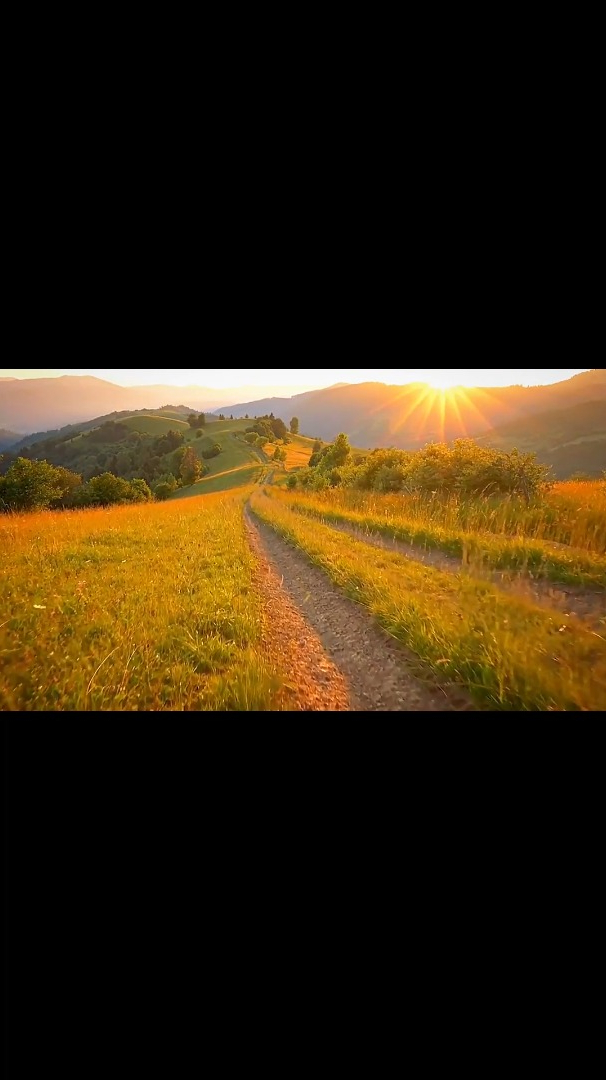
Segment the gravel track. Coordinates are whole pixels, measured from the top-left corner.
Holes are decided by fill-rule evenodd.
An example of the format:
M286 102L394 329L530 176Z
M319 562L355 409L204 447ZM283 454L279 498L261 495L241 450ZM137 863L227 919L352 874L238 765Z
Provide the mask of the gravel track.
M257 560L257 581L266 605L264 644L278 659L283 670L289 671L289 685L284 692L290 695L287 707L300 711L475 711L466 689L449 685L441 686L420 660L384 632L365 609L347 598L305 555L288 544L270 527L256 519L247 507L245 514L250 543Z

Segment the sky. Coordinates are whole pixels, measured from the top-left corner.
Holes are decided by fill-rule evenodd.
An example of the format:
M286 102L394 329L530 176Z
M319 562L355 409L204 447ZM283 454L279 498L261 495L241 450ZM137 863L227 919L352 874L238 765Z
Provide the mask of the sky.
M372 381L398 385L414 382L426 382L435 387L446 388L454 385L490 387L517 384L529 385L544 384L565 380L586 369L362 369L312 369L287 367L271 369L250 368L246 369L122 369L0 369L0 377L27 378L45 378L66 375L89 375L125 386L165 384L177 387L194 385L219 389L233 389L244 386L287 395L325 387L341 382L356 383Z

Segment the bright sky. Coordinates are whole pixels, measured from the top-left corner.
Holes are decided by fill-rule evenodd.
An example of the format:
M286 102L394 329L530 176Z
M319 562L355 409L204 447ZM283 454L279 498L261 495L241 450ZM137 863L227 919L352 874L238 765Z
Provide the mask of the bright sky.
M338 382L357 383L371 381L400 385L412 382L426 382L436 387L445 388L455 385L474 386L494 386L546 384L564 380L587 369L304 369L289 368L282 369L133 369L0 369L0 377L29 378L54 377L64 375L90 375L125 386L164 384L175 386L200 386L219 389L230 389L244 386L257 388L261 391L273 391L277 388L285 394L326 387Z

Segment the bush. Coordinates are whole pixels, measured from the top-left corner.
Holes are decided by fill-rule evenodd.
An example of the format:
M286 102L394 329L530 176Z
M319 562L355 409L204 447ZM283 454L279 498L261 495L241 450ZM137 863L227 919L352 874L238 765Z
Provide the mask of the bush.
M202 451L202 458L206 460L212 459L222 453L222 448L219 443L215 443L210 447Z
M286 484L288 488L292 490L292 489L296 488L297 484L297 477L294 473L290 473L287 478Z
M0 479L0 509L9 511L45 509L54 506L69 505L75 498L82 485L82 477L60 466L54 466L45 461L29 460L19 456Z
M519 495L528 504L539 497L551 484L549 467L537 463L535 454L520 454L517 449L507 452L479 445L470 439L456 440L452 446L442 443L431 444L417 452L383 449L374 450L364 463L355 465L352 461L349 444L346 435L339 435L332 446L326 446L312 455L309 465L312 471L326 476L332 486L348 486L388 493L417 491L439 495L455 494L462 498L497 495Z

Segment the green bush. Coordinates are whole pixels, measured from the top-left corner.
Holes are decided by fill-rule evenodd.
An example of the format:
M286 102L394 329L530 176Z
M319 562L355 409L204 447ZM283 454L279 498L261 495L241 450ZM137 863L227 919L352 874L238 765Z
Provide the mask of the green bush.
M212 459L222 453L222 446L218 443L214 443L212 446L202 451L202 458L206 460Z
M44 509L55 506L70 505L82 486L82 477L63 467L50 465L47 461L39 461L18 457L9 468L4 476L0 476L0 510L11 511Z
M309 465L312 472L324 475L332 486L348 486L385 493L418 492L439 495L455 494L464 499L482 496L518 495L528 504L540 497L551 484L549 467L538 463L534 454L522 454L516 449L508 452L481 446L471 439L460 439L449 445L442 443L430 444L417 452L383 449L374 450L362 464L354 464L347 437L341 433L332 445L326 446L312 454ZM318 480L313 479L307 482L318 491Z

